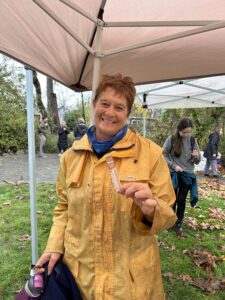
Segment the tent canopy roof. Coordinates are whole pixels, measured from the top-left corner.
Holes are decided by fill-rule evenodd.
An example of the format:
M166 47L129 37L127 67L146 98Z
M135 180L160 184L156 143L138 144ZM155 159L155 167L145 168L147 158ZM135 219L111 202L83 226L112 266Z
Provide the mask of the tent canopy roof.
M164 109L173 108L191 108L214 107L225 107L225 76L219 76L215 77L209 77L200 79L184 80L177 81L152 84L140 86L137 87L137 97L143 105L144 98L143 94L146 94L146 103L149 108L166 108Z
M93 68L94 57L101 59L101 74L107 73L111 74L120 72L132 77L136 84L141 84L225 74L225 17L224 0L195 0L191 1L169 0L154 0L150 1L142 0L94 0L90 1L80 0L14 0L8 1L0 0L1 5L0 16L0 52L6 54L75 90L91 90L92 86ZM102 42L98 44L96 38L96 24L101 28L102 36ZM76 12L78 6L82 14ZM44 6L45 12L40 6ZM104 22L98 21L102 18Z

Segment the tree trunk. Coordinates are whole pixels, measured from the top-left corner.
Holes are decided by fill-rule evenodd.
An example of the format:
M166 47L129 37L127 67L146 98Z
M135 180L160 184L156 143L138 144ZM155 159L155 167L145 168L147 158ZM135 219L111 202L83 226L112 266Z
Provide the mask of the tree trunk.
M38 108L43 117L47 116L47 112L45 106L43 104L42 99L41 86L39 80L38 80L36 71L33 71L33 83L35 87L36 93L36 99Z
M57 94L53 93L51 95L51 107L50 114L51 114L54 125L53 131L56 132L57 132L59 125L60 127L60 122L58 112L58 108L56 95Z
M53 80L51 78L47 77L47 84L46 88L47 92L47 104L48 110L50 113L51 109L51 98L54 91L53 90Z
M53 91L53 81L51 78L47 78L47 99L48 105L47 103L49 113L50 121L49 123L52 130L52 131L56 133L60 124L60 122L58 114L58 110L57 99L56 95Z

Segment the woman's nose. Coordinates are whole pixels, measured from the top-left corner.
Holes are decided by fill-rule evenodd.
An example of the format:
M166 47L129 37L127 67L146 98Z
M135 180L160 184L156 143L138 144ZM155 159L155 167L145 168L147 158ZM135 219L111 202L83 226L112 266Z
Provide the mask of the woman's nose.
M113 106L111 106L107 108L106 113L108 115L115 115L115 108L114 110Z

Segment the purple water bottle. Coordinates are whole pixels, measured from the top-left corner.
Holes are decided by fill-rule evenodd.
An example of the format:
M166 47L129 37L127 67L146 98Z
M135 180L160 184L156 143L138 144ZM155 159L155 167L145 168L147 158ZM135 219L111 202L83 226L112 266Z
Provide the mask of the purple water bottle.
M43 281L43 277L41 274L37 274L35 268L32 268L30 272L30 276L28 280L25 285L25 288L24 288L27 295L31 297L39 297L43 290L44 283Z

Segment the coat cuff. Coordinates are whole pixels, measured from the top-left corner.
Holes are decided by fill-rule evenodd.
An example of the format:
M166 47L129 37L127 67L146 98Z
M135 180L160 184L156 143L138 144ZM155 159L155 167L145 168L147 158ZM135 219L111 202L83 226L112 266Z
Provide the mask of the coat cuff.
M139 206L138 206L134 203L133 203L131 211L132 217L132 221L135 228L141 235L154 235L161 231L171 227L173 226L177 219L176 215L171 207L165 202L161 200L160 202L158 199L155 209L154 216L152 222L152 226L150 223L150 226L144 222L143 223L144 215ZM147 221L151 223L149 220Z
M134 203L133 202L131 212L132 218L132 222L136 230L142 235L146 235L150 234L151 228L152 227L145 223L149 222L150 223L144 216L144 215L141 210L139 206L138 206Z

